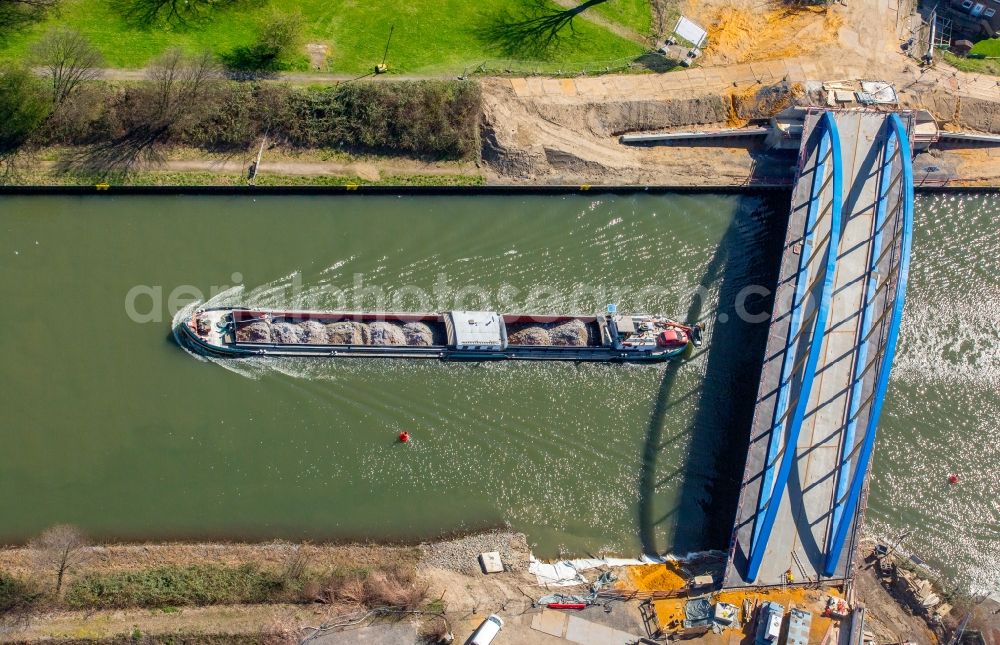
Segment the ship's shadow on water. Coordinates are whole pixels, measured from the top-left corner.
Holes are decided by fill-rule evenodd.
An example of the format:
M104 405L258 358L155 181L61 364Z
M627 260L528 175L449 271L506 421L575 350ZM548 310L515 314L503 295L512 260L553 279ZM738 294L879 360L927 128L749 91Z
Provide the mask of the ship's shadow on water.
M705 346L696 351L707 352L704 378L693 390L676 392L681 371L693 368L675 360L666 367L653 403L642 453L637 510L638 529L643 552L652 555L668 550L678 554L701 550L726 548L735 515L768 328L767 316L763 322L751 322L736 312L739 299L748 314L770 313L787 215L788 196L784 192L740 198L737 211L698 283L708 293L716 286L719 296L717 309L695 297L687 313L687 320L698 320L711 326ZM671 408L697 396L693 418L685 427L671 427ZM678 504L665 511L658 509L657 496L665 484L680 478ZM688 453L681 466L668 473L657 469L662 453L683 450L687 445ZM765 287L769 295L740 296L749 285Z

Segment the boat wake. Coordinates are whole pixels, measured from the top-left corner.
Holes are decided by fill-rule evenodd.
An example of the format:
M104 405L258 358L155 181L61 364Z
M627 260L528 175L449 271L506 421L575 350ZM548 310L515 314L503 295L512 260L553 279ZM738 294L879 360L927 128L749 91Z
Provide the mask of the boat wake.
M300 379L337 380L337 376L329 367L332 361L319 361L290 357L224 357L207 355L192 351L178 336L178 325L198 308L241 306L264 309L281 309L286 308L319 309L324 307L326 302L339 293L333 286L333 282L339 275L338 270L353 258L335 263L324 272L324 277L314 284L303 285L301 272L296 271L249 289L242 283L224 290L202 302L193 302L178 311L172 319L171 326L174 339L185 352L201 361L213 363L235 374L256 380L269 373L278 373Z
M995 315L996 305L989 300L975 299L957 302L953 301L937 303L908 298L902 330L901 351L896 355L893 377L912 384L927 385L946 383L959 383L995 389L1000 385L1000 348L996 340L1000 335L1000 322Z

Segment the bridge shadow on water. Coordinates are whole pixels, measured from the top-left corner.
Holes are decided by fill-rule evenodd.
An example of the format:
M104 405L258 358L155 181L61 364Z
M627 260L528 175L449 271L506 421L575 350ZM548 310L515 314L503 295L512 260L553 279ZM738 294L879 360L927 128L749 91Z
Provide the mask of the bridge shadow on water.
M686 320L708 323L705 346L694 351L706 353L705 374L694 387L678 386L680 374L697 367L684 361L669 362L656 393L644 441L639 481L637 516L640 541L643 553L655 554L667 551L679 554L701 550L726 548L735 516L758 385L787 217L788 195L784 191L737 198L736 213L698 283L705 293L719 292L716 308L696 296L688 310ZM678 504L662 513L658 507L659 492L665 484L679 480ZM681 465L669 472L659 472L663 452L682 450L688 445L688 453ZM674 407L690 403L695 398L693 418L684 421L686 427L670 427ZM743 291L752 286L765 288L766 294Z

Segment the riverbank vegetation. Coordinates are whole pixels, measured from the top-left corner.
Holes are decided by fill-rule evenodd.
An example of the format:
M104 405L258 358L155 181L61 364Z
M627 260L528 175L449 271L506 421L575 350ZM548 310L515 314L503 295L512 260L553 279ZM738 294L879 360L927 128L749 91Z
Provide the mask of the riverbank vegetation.
M124 176L114 178L114 183L109 182L105 175L83 172L67 172L58 170L55 166L45 164L24 170L18 177L20 185L82 187L94 188L108 183L110 187L165 187L186 186L209 187L235 187L248 185L246 172L232 172L225 169L214 171L174 171L169 169L133 171ZM253 185L259 187L332 187L383 186L406 187L433 186L480 186L485 184L485 177L481 175L454 173L416 174L381 174L376 178L326 172L318 163L314 169L318 172L293 174L269 170L267 165L256 175Z
M384 3L314 0L248 2L241 0L33 0L39 9L18 11L17 17L0 26L0 58L10 61L24 60L37 40L53 26L65 26L85 34L113 68L140 68L175 46L189 53L207 50L242 67L256 59L266 69L315 70L354 74L370 73L384 58L390 72L458 74L491 59L504 58L485 28L509 11L562 11L552 0L416 0L387 7ZM544 68L553 70L568 63L596 63L638 56L645 47L586 20L578 19L555 47L531 58ZM592 10L611 21L648 35L650 0L600 0ZM290 50L274 52L274 43L292 45Z
M0 571L0 618L19 616L43 610L86 610L146 608L170 611L175 607L282 603L289 604L339 604L363 607L387 607L414 609L423 606L428 590L416 577L417 550L404 547L345 547L333 550L293 544L206 549L212 557L193 549L158 547L166 552L155 561L119 556L109 562L105 548L89 546L79 531L65 525L47 530L40 538L31 542L26 555L15 559L19 566L15 572Z
M476 82L455 80L391 81L343 83L333 86L298 86L274 81L236 81L227 79L211 54L187 55L173 48L152 62L143 81L111 81L95 79L96 53L78 33L66 30L51 34L36 61L49 72L41 79L23 67L0 68L0 154L7 183L22 183L38 177L37 159L47 151L60 150L52 170L68 178L113 178L120 184L131 173L157 165L171 148L179 146L235 154L257 151L262 142L300 150L330 150L440 161L477 159L479 149L480 87Z

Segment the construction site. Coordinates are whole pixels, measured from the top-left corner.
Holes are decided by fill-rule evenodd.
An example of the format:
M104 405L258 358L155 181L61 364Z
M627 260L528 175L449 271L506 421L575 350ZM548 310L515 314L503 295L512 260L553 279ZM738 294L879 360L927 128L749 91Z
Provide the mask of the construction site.
M981 135L980 140L963 142L934 135L934 147L922 146L914 160L916 184L979 187L1000 185L1000 166L991 137L1000 131L1000 100L995 79L921 61L929 36L927 24L913 3L894 0L876 0L817 6L736 1L691 3L684 15L703 26L708 37L691 66L656 75L611 75L569 78L540 77L484 79L484 156L490 182L569 184L588 183L681 186L719 186L790 185L793 171L786 155L779 154L761 138L739 130L767 125L789 107L861 107L855 96L863 81L892 87L892 99L877 104L878 109L924 110L939 135L960 131ZM650 145L640 135L715 132L711 143Z

